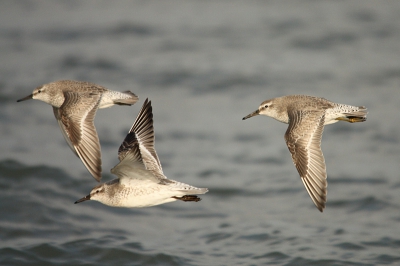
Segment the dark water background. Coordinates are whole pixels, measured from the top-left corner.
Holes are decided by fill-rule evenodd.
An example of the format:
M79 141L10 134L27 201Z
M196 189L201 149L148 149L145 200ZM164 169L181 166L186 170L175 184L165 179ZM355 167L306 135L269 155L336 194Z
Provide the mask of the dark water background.
M400 265L400 1L299 1L0 1L0 8L0 123L0 265ZM102 145L104 182L114 177L108 172L117 162L117 149L134 120L145 98L152 99L156 134L156 148L168 178L211 189L201 202L194 204L178 202L142 209L118 209L91 202L74 205L74 201L87 194L96 183L65 143L49 106L39 101L16 103L17 99L27 95L37 86L60 79L91 81L115 90L131 90L141 97L134 107L115 107L97 112L96 125ZM255 110L263 100L287 94L306 94L324 97L336 102L368 106L368 122L353 124L340 122L325 128L322 146L328 169L328 201L323 214L314 207L298 176L283 138L287 126L267 117L256 117L242 122L242 117Z

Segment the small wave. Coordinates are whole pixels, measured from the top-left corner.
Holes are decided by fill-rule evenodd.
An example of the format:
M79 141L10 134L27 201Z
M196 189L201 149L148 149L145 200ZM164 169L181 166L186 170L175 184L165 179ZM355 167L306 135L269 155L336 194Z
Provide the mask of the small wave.
M349 210L350 212L371 211L380 211L384 209L389 207L391 204L388 202L381 200L378 199L372 196L367 196L369 197L358 198L360 199L348 200L335 200L329 201L329 207L335 208L345 208Z
M346 242L341 243L336 245L335 246L340 248L344 250L364 250L365 248L363 246L352 243Z

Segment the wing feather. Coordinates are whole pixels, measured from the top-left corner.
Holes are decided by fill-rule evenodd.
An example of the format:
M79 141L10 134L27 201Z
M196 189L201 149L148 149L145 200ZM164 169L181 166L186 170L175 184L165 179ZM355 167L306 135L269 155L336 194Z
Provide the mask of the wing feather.
M291 153L293 161L299 173L305 187L316 207L322 212L325 207L327 191L327 178L325 162L321 147L321 141L324 125L324 120L325 118L324 111L301 111L294 109L288 110L289 120L289 125L285 135L285 140L289 150Z
M98 137L94 124L94 118L100 102L101 100L101 94L88 92L80 93L68 91L63 93L65 98L63 105L59 108L53 108L53 110L65 139L70 147L81 160L88 170L97 181L101 181L101 176L102 168L100 143Z
M129 132L120 146L118 152L120 163L112 169L112 173L113 173L119 176L125 176L134 175L134 167L140 171L143 170L147 170L153 173L160 178L165 178L163 174L162 167L154 147L155 135L154 136L153 118L151 102L146 99L134 123Z

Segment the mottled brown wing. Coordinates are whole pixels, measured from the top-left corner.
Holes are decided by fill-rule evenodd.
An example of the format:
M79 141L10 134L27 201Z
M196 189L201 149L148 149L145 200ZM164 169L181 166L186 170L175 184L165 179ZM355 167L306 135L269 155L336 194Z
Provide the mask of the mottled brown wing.
M321 147L321 141L324 125L324 111L308 111L288 110L289 120L289 125L285 135L285 140L290 152L294 163L299 173L304 185L316 207L322 212L325 207L327 191L327 178L325 162Z
M59 108L53 106L53 111L57 121L60 129L67 143L70 148L74 153L78 158L79 156L77 152L76 152L75 148L70 139L67 133L67 131L61 119L61 116Z
M102 166L100 145L97 133L94 124L94 118L101 99L101 95L97 93L92 93L86 92L82 93L72 92L64 92L65 101L60 108L54 108L54 112L64 136L71 149L75 152L92 175L97 181L101 181Z

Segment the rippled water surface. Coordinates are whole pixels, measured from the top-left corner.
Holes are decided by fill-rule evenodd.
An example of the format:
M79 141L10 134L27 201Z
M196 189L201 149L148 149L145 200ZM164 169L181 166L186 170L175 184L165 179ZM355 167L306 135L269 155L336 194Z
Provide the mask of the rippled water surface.
M306 1L1 1L0 6L0 102L2 108L0 114L0 265L400 265L400 104L400 3L396 1ZM146 97L152 101L156 136L156 146L165 174L170 178L211 190L197 203L176 202L150 208L136 209L111 208L96 202L72 203L86 194L97 184L65 143L49 106L39 101L16 102L39 85L61 79L87 80L120 91L131 90L141 98L133 107L115 107L98 111L95 122L102 146L104 181L114 178L108 171L117 163L117 150ZM287 94L306 94L324 97L335 102L367 106L369 111L367 122L353 124L341 122L325 128L322 144L328 171L328 206L322 214L315 208L302 184L283 139L287 126L268 117L257 117L244 121L240 118L255 110L263 100Z

